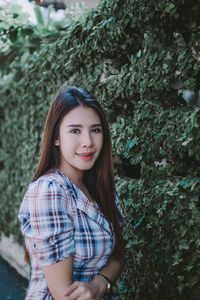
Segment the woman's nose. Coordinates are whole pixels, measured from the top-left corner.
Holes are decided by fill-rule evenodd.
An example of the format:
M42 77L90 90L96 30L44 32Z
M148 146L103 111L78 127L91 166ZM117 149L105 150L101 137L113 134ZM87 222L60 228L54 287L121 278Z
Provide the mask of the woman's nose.
M91 147L93 144L93 139L91 133L87 132L83 133L82 137L82 141L81 141L82 143L82 147Z

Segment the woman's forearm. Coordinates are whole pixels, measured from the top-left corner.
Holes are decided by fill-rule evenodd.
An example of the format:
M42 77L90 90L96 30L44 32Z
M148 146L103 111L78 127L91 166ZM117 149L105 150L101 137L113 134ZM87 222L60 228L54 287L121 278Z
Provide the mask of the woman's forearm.
M121 256L114 254L110 256L110 257L107 264L100 270L99 274L101 274L105 276L113 283L116 281L120 274L122 270L122 268L124 264L124 260L122 254ZM101 277L99 276L97 276L89 283L93 291L94 296L95 294L95 299L101 299L106 291L106 284L105 280Z
M107 264L100 270L99 274L102 274L106 276L110 279L112 283L114 283L120 275L121 272L124 264L124 259L122 255L120 256L115 254L111 255L109 259Z
M58 262L52 265L47 266L43 266L43 270L47 283L49 289L51 293L51 294L55 300L62 300L67 299L64 295L65 290L73 283L73 257L71 256L66 259Z

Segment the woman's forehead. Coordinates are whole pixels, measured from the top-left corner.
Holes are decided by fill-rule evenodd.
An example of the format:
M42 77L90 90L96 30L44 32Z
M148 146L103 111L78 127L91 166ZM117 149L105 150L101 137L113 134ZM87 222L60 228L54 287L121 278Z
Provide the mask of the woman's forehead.
M101 121L100 118L96 111L92 108L83 106L78 106L65 115L62 121L66 126L73 124L75 124L85 126L91 126L95 124L101 125Z

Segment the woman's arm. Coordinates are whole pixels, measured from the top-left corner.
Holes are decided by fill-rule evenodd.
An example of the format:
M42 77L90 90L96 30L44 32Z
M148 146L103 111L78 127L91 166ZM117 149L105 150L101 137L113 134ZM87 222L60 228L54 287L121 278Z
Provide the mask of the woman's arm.
M68 258L51 265L43 266L43 270L47 283L49 289L54 300L72 300L76 299L81 296L88 300L100 300L103 296L106 290L106 284L102 277L96 276L90 283L80 282L73 282L73 257L71 256ZM101 269L99 273L106 276L114 283L117 279L121 272L123 265L123 256L118 257L114 252L110 257L106 266Z
M123 255L119 255L114 252L109 258L108 263L100 270L99 274L105 275L109 280L113 283L117 280L121 273L124 263L124 259ZM103 297L102 292L103 290L103 294L105 293L106 289L106 284L105 280L101 277L100 276L96 276L90 283L94 288L95 289L95 293L96 295L100 294L102 298ZM95 300L100 298L94 298Z
M105 280L101 277L100 276L96 276L92 281L88 283L80 282L74 282L65 292L66 300L74 300L78 298L79 297L84 297L85 300L100 300L103 296L106 291L106 284ZM115 252L110 257L106 266L101 269L99 273L104 275L109 278L112 283L116 281L120 274L124 263L124 259L122 255L118 256Z
M116 281L120 274L122 270L124 263L124 255L120 255L115 252L110 256L110 257L107 264L100 270L99 274L102 274L108 277L113 284Z
M71 256L68 258L51 265L43 266L43 270L47 283L49 289L52 296L54 300L63 300L76 299L81 296L86 300L100 300L103 296L106 290L106 285L104 281L100 277L98 278L96 277L91 283L81 282L77 281L73 283L73 257Z
M45 276L47 283L49 289L54 300L63 300L68 298L64 296L64 293L69 286L73 283L73 257L71 256L66 259L60 261L56 263L51 265L43 266L43 272Z

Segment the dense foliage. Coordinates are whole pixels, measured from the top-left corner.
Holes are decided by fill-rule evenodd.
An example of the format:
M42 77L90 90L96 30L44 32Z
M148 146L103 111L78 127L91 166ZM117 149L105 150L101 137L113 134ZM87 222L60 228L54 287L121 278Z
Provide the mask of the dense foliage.
M31 16L22 10L22 6L18 4L6 3L0 7L0 52L1 76L12 73L14 69L22 69L27 60L31 60L34 52L39 50L44 46L56 40L61 34L66 35L67 28L78 19L82 17L86 11L86 8L82 5L74 7L70 5L64 12L65 19L61 18L59 20L55 21L52 16L53 12L53 5L50 5L46 11L42 11L40 7L35 6L33 10L35 18L31 21Z
M13 233L20 242L19 225L16 216L21 200L34 171L38 159L44 121L49 104L58 87L65 81L86 88L94 94L103 105L110 123L115 161L116 182L121 206L126 218L124 233L127 243L126 266L118 284L119 299L160 300L198 299L200 292L200 241L199 237L200 225L200 166L200 130L199 86L200 72L199 64L200 42L200 4L195 0L163 0L159 1L151 0L106 0L101 2L98 8L89 12L84 20L71 24L63 35L34 54L31 60L27 61L23 68L14 72L11 80L1 87L1 133L0 172L1 208L0 229L7 234Z

